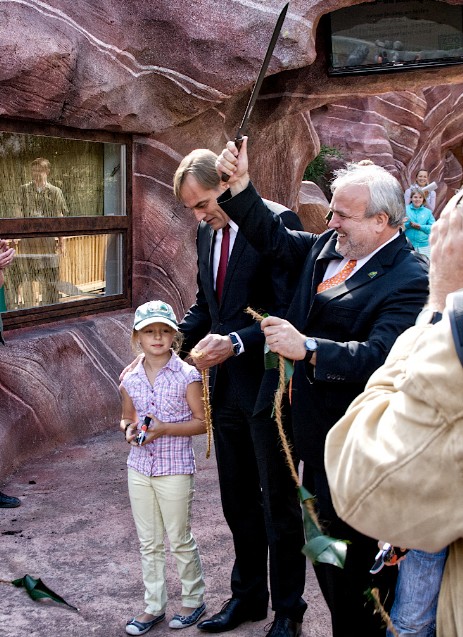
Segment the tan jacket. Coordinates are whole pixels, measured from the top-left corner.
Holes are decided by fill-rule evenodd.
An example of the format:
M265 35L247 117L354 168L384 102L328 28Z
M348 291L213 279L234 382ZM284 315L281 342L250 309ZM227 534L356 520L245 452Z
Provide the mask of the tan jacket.
M438 606L438 637L463 637L463 368L456 354L448 316L445 312L442 321L434 325L411 328L398 338L384 365L373 374L364 392L350 406L346 414L331 430L326 440L325 463L335 508L339 516L356 529L375 538L386 538L394 545L420 549L433 552L450 545Z

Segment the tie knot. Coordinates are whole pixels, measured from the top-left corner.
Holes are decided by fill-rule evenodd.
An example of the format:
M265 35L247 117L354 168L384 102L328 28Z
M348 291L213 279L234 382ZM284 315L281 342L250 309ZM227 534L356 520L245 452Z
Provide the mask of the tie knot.
M224 236L225 235L228 234L230 229L230 225L228 224L227 224L223 227L222 231Z

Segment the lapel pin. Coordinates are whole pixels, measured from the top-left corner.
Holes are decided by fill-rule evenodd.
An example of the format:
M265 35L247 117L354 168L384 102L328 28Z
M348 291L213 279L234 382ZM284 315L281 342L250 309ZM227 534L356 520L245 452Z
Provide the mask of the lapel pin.
M371 271L373 272L369 272L368 275L370 278L374 278L378 273L377 271Z

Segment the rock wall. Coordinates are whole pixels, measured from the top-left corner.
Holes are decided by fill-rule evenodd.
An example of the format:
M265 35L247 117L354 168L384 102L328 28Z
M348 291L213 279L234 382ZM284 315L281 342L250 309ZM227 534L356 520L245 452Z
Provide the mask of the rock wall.
M179 315L193 302L195 286L194 217L172 199L172 177L181 157L196 147L208 147L218 152L236 132L282 4L281 0L217 2L213 0L148 0L126 4L114 0L0 0L0 119L87 130L117 131L133 134L133 304L157 297L171 302ZM292 0L249 126L252 178L263 196L295 208L299 203L306 228L321 231L327 202L309 186L299 192L305 166L319 152L320 142L347 149L353 158L369 155L395 172L405 185L415 167L424 161L434 177L453 189L462 172L450 149L461 142L463 128L460 121L461 70L457 67L352 78L327 77L323 35L316 29L324 13L359 3L351 0ZM5 334L9 345L0 351L0 478L32 454L115 425L119 415L117 379L120 368L132 357L128 345L130 313L123 313ZM439 202L447 196L442 186Z
M405 91L361 98L351 98L315 109L311 114L312 121L322 144L341 150L345 160L357 161L366 157L383 166L397 177L405 189L413 182L419 168L427 168L431 181L437 182L436 215L446 202L462 184L463 174L462 166L453 151L461 148L463 137L463 84L443 85L413 91Z

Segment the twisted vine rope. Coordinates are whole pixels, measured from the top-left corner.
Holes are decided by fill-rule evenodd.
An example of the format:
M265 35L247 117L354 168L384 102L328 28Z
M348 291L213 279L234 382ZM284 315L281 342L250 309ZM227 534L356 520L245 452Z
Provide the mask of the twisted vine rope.
M285 372L285 360L282 355L278 355L279 369L279 381L277 390L275 394L274 404L275 418L281 442L292 477L297 487L300 488L300 480L293 461L290 445L283 427L282 418L282 403L283 397L286 391ZM376 587L368 591L375 606L375 612L379 612L383 620L391 632L395 637L399 637L390 617L381 602L379 596L379 591ZM303 501L303 503L312 520L319 530L322 531L314 505L314 498ZM249 307L245 311L252 316L256 321L260 322L265 318Z
M387 627L394 637L400 637L392 622L391 618L384 608L380 600L378 588L372 588L369 592L377 610L381 616Z
M210 404L209 381L209 373L207 369L201 370L202 384L202 388L203 394L202 398L204 406L207 440L206 455L206 459L209 459L211 451L213 433L212 418L212 412ZM204 354L198 351L193 348L190 353L193 360L201 358Z
M289 443L283 426L282 405L283 397L286 392L285 373L285 360L283 356L278 355L279 367L279 381L277 390L275 394L274 405L275 420L283 450L285 454L287 464L294 482L297 488L301 486L299 477L293 460L290 443ZM321 526L318 519L314 506L313 499L308 499L303 503L316 527L322 532ZM248 307L245 311L253 317L256 321L260 322L265 318L252 309Z

